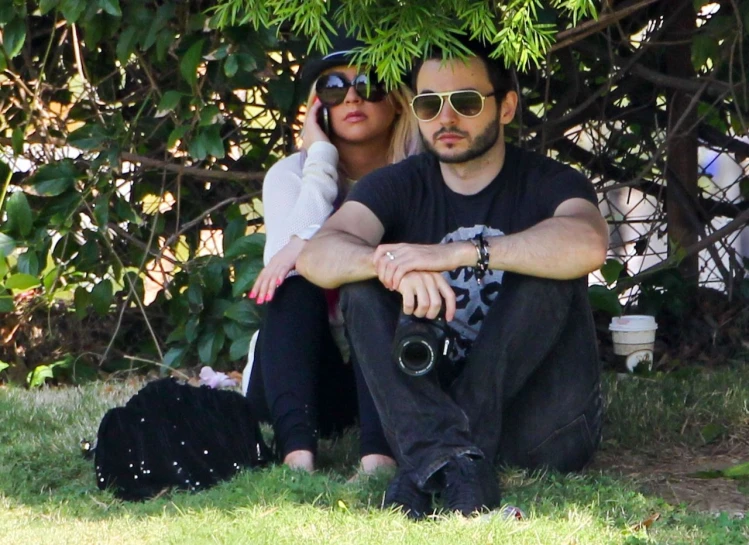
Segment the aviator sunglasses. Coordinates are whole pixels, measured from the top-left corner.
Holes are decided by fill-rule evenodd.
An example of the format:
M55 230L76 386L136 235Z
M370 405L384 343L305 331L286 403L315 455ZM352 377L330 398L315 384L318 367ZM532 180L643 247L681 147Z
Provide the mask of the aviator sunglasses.
M370 102L381 102L387 95L384 86L379 82L372 79L366 74L359 74L351 81L341 74L335 73L331 73L322 76L316 81L315 88L318 97L323 105L330 107L341 104L344 100L350 87L353 87L357 95L364 100Z
M475 90L458 90L455 91L439 93L425 93L417 95L413 98L410 104L413 112L416 118L421 121L426 122L433 120L441 113L446 98L454 111L464 117L471 118L479 116L482 112L486 98L495 95L495 91L484 95Z

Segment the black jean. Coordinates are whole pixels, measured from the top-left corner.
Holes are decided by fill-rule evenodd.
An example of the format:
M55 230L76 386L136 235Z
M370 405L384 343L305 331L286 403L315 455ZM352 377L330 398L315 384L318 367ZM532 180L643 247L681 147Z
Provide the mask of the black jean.
M391 356L391 345L401 305L400 294L388 291L376 280L351 284L342 288L342 303L350 338L380 415L385 435L401 468L413 471L420 488L429 491L436 487L430 478L452 457L462 454L527 468L547 467L567 472L581 469L589 462L600 440L602 413L600 370L594 327L588 300L585 279L558 281L506 273L498 298L489 310L460 375L446 388L442 388L434 374L418 377L408 376L397 367Z
M364 380L356 366L343 361L340 351L331 333L328 315L328 305L324 291L299 275L285 279L268 305L255 350L255 357L247 396L258 419L272 423L278 451L282 459L293 450L309 450L316 453L318 438L331 436L354 424L358 413L361 428L360 451L362 456L369 454L391 454L384 437L377 412Z

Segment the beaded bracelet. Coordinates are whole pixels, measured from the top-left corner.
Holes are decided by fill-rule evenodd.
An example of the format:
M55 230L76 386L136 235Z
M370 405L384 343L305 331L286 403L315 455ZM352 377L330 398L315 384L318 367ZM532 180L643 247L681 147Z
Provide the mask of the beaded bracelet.
M474 268L474 272L478 283L481 284L481 282L486 273L489 269L490 254L489 253L489 246L482 234L478 234L472 239L470 239L476 250L477 254L477 262Z

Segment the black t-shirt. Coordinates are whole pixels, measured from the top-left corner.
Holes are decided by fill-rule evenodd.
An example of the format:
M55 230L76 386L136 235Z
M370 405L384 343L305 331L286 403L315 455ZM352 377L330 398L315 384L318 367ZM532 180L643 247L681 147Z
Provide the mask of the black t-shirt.
M383 243L404 242L422 244L435 244L470 239L480 233L486 237L517 233L553 216L558 205L571 198L583 198L597 205L597 199L592 184L582 174L568 166L546 157L508 144L503 168L489 185L475 195L463 195L453 192L444 182L437 158L429 153L417 155L369 174L354 185L346 200L362 203L376 215L384 227ZM464 358L479 329L489 305L496 299L503 271L489 271L479 286L471 267L443 273L456 293L456 318L449 324L459 338L451 355L452 360Z

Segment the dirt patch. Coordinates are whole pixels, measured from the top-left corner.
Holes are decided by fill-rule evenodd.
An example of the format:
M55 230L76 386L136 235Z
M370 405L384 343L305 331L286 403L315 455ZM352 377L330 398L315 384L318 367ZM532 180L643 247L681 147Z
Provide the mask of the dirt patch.
M744 518L749 511L749 481L724 478L699 478L696 473L725 469L749 461L749 443L741 442L700 449L669 448L653 454L624 451L604 450L598 454L592 468L606 474L629 477L639 484L644 494L657 496L674 505L685 505L690 509L706 513L725 513L731 516Z

